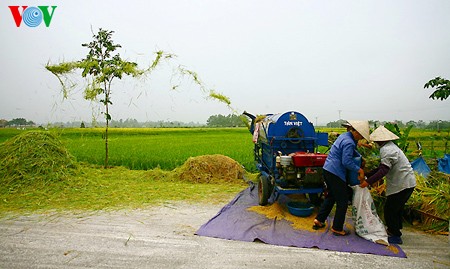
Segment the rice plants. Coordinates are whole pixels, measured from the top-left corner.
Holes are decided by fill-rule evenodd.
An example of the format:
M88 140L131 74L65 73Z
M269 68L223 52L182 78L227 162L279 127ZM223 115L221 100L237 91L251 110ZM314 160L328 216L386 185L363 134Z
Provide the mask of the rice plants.
M110 142L109 163L113 166L123 166L132 169L148 170L158 167L165 170L171 170L183 164L189 157L205 155L220 154L225 155L235 160L245 167L247 171L254 171L255 167L253 159L253 146L249 132L245 128L235 129L203 129L197 128L159 129L161 128L151 129L135 128L137 129L110 129ZM74 128L61 132L61 138L71 153L76 157L78 161L101 165L104 158L104 152L101 133L79 132Z

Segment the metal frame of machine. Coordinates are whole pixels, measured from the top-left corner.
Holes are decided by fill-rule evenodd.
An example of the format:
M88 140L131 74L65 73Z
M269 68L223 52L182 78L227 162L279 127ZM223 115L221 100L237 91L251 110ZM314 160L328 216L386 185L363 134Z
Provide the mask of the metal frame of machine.
M328 133L315 132L314 126L301 113L293 111L289 111L281 114L268 114L256 117L246 112L242 113L251 119L250 132L253 136L254 148L254 155L256 166L259 171L258 182L259 205L267 205L271 196L274 195L274 200L278 199L279 194L307 194L311 202L314 202L323 191L322 167L327 155L321 154L317 152L318 146L328 146Z

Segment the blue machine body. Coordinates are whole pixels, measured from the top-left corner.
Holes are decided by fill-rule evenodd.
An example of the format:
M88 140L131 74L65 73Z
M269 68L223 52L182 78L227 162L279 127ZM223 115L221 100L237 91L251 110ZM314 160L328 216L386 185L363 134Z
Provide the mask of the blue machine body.
M268 114L264 116L258 116L258 118L245 112L243 114L249 116L252 120L249 130L253 135L255 163L262 176L268 178L274 190L279 193L291 194L296 193L319 193L323 191L322 187L307 188L305 187L285 189L277 184L278 180L283 179L283 173L286 178L286 169L280 169L280 163L277 164L277 156L289 156L297 152L316 153L319 146L328 146L328 133L316 132L313 125L305 116L298 112L294 111L287 112L278 114ZM300 168L291 168L291 173L303 173L301 177L305 177L305 171Z
M300 151L307 152L315 152L319 145L324 146L328 145L328 133L316 133L313 124L307 120L305 116L298 112L291 111L280 114L272 114L267 116L260 122L259 137L259 143L265 147L270 147L286 155L291 153Z

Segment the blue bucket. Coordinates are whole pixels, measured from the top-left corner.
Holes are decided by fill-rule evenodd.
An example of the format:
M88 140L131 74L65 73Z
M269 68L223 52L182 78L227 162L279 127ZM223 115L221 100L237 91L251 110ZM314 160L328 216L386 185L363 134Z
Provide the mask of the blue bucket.
M347 179L348 185L353 186L361 184L358 178L358 171L347 171ZM353 157L354 162L360 167L361 165L361 157Z
M314 207L312 204L303 202L296 202L292 201L287 204L288 209L289 213L295 216L303 217L307 217L311 215L313 213Z

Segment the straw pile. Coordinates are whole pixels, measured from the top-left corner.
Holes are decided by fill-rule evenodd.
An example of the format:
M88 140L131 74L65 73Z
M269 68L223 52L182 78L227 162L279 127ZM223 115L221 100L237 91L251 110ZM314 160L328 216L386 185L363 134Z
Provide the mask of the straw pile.
M220 154L216 154L214 155L206 155L194 157L190 157L183 165L175 170L175 174L182 180L190 182L200 183L223 182L231 182L242 181L245 169L240 164L231 158Z
M45 183L60 180L74 171L78 166L75 159L67 150L56 136L50 133L41 131L30 131L14 137L0 145L0 183L13 186L22 186L31 185L37 181Z

